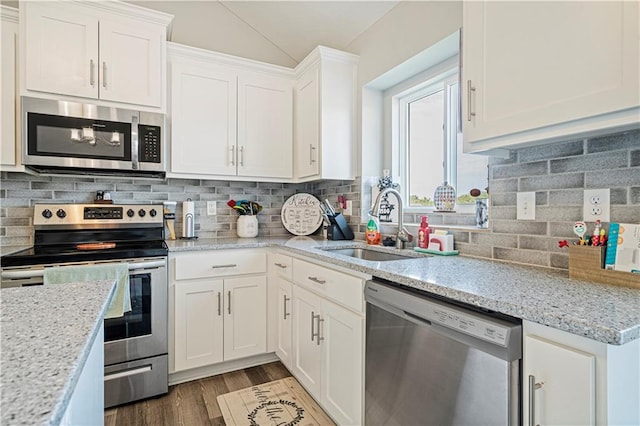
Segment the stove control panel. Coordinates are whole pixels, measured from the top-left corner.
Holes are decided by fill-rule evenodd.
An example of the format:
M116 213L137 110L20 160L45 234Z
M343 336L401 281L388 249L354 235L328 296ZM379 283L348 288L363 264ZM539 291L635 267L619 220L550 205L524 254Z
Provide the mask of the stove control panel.
M118 205L112 204L108 205L98 204L39 204L34 206L34 226L42 227L67 225L71 226L84 225L120 224L124 226L132 225L141 226L163 226L163 215L158 215L158 212L162 212L162 205Z

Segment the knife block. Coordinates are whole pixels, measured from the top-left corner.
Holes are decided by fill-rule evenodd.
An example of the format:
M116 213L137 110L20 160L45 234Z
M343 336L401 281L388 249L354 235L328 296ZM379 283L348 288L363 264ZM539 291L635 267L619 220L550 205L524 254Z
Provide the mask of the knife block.
M327 229L327 238L330 240L354 240L354 235L343 215L339 213L334 216L328 216L330 223Z

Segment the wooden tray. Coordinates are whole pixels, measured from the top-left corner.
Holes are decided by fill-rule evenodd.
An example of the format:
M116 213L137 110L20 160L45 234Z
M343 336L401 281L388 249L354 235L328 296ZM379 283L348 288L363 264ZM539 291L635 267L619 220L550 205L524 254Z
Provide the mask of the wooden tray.
M605 247L593 247L589 246L569 245L569 277L588 281L592 281L612 285L636 288L640 289L640 274L633 273L622 271L609 270L603 269L605 256Z

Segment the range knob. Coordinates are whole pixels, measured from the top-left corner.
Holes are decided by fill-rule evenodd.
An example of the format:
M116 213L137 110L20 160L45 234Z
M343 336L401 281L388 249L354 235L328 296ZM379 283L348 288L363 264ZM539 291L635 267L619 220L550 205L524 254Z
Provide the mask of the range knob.
M65 218L67 214L66 213L63 209L58 209L56 213L56 216L61 219Z
M157 211L155 209L151 209L149 212L149 213L151 217L155 217L157 215Z
M145 210L141 209L138 211L138 215L141 217L144 217L146 214Z
M135 213L133 209L128 209L126 215L127 213L127 216L131 218L132 217L136 214Z
M52 214L51 210L47 209L46 209L42 211L42 216L47 219L51 218L52 216Z

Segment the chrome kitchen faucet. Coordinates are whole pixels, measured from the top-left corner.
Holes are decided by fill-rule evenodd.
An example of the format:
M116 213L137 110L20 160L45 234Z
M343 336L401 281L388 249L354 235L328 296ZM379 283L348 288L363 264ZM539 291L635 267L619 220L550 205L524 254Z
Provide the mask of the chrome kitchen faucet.
M387 194L392 194L396 197L398 204L398 229L396 241L396 248L403 249L405 242L411 242L413 239L413 235L406 230L403 225L403 203L400 192L393 188L386 188L379 192L379 193L373 204L373 208L369 211L372 216L379 217L380 206L382 198Z

